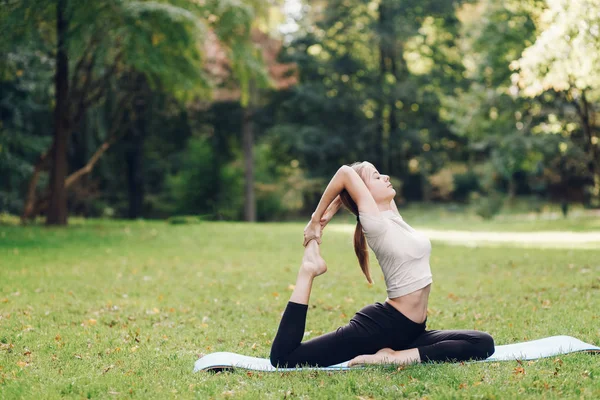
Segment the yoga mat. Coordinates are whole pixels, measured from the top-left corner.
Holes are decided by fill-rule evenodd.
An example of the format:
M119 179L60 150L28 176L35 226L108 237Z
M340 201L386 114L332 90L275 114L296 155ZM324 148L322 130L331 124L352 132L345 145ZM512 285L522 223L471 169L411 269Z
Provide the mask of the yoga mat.
M520 360L529 360L582 351L600 353L600 347L589 344L570 336L560 335L525 342L496 346L494 354L485 360L481 360L477 362ZM228 369L235 367L252 370L272 372L279 371L320 370L327 371L340 371L364 368L364 366L347 367L348 361L328 367L284 368L276 368L272 366L269 359L246 356L229 352L217 352L206 355L195 362L194 372L203 370L208 371L216 371Z

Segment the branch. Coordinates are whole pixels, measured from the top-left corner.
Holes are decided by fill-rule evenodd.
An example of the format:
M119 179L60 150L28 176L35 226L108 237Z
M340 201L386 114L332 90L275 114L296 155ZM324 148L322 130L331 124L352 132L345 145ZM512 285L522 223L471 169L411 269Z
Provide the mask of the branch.
M99 31L96 31L92 37L84 50L83 54L74 69L73 75L70 87L73 88L73 92L75 92L75 88L77 88L77 79L83 67L85 61L88 57L92 49L99 41ZM90 62L86 67L88 77L93 66L96 52L94 53Z
M85 94L89 89L92 81L91 77L92 73L92 69L95 63L96 54L94 53L91 59L88 63L86 67L86 73L84 76L84 83L83 87L74 89L70 93L69 104L75 104L75 100L78 99L78 101L74 119L73 120L74 124L77 125L85 112L86 109L85 104Z
M120 132L123 118L127 109L124 104L131 103L131 101L125 102L127 100L124 100L122 105L118 106L117 113L119 114L117 118L110 119L115 122L114 123L108 137L96 151L88 161L85 166L68 176L65 181L65 189L67 190L82 177L92 172L95 165L105 152L119 139L124 135L125 130ZM124 99L128 98L133 96L125 96Z
M50 155L54 148L52 144L49 149L44 153L40 157L35 165L33 174L29 182L26 197L25 205L21 217L21 223L24 224L28 220L32 219L36 214L33 213L36 202L36 189L40 174L50 166Z
M106 85L106 82L109 80L110 76L114 75L117 69L119 63L123 55L123 51L119 51L115 57L113 64L108 68L100 78L95 81L90 85L89 92L93 92L95 90L103 90Z
M106 141L102 143L96 151L88 161L86 165L77 171L68 176L65 180L65 190L67 190L73 185L82 177L92 172L95 165L104 153L119 139L123 136L123 133L118 134L120 128L121 128L124 115L127 110L124 104L131 104L131 100L134 96L124 96L123 101L117 107L116 115L109 120L116 122L114 123ZM34 216L38 215L48 207L50 195L47 193L44 197L30 206L31 210L30 211L29 218L33 218Z

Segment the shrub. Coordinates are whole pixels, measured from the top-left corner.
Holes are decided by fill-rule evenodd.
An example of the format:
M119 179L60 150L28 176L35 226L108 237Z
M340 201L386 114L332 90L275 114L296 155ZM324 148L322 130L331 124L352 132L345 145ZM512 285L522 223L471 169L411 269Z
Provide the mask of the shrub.
M454 189L454 181L452 173L449 168L443 168L436 173L436 174L429 176L428 180L431 186L431 200L449 200Z
M218 181L219 177L212 149L207 140L202 138L191 138L186 149L183 153L179 171L167 177L166 184L175 205L174 209L177 214L209 214L214 212L214 206L218 192L219 183Z
M431 186L432 194L432 199L445 201L453 199L463 201L468 198L470 192L478 190L480 186L478 176L472 171L470 171L466 165L461 163L453 163L441 169L436 174L429 176L429 182Z
M478 198L474 201L475 205L475 210L476 214L487 220L491 219L498 214L501 210L504 202L504 198L501 193L495 191L485 196L475 196Z

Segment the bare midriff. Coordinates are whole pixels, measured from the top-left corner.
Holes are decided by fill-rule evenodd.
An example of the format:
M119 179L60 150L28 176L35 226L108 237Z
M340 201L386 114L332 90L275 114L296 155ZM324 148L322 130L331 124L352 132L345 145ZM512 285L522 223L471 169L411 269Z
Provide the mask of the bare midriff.
M387 297L386 301L408 318L414 322L419 324L424 322L427 316L428 299L431 287L431 283L425 287L409 294L391 299Z

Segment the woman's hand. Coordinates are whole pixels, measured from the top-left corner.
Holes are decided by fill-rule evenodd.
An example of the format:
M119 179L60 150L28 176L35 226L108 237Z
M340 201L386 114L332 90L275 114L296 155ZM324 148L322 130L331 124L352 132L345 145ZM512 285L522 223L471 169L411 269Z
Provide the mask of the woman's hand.
M327 209L320 220L321 230L324 230L325 227L333 217L335 213L335 212L331 207Z
M311 219L304 229L304 240L303 245L305 248L309 241L315 238L320 245L321 243L321 239L322 229L321 224L319 220L315 221Z

